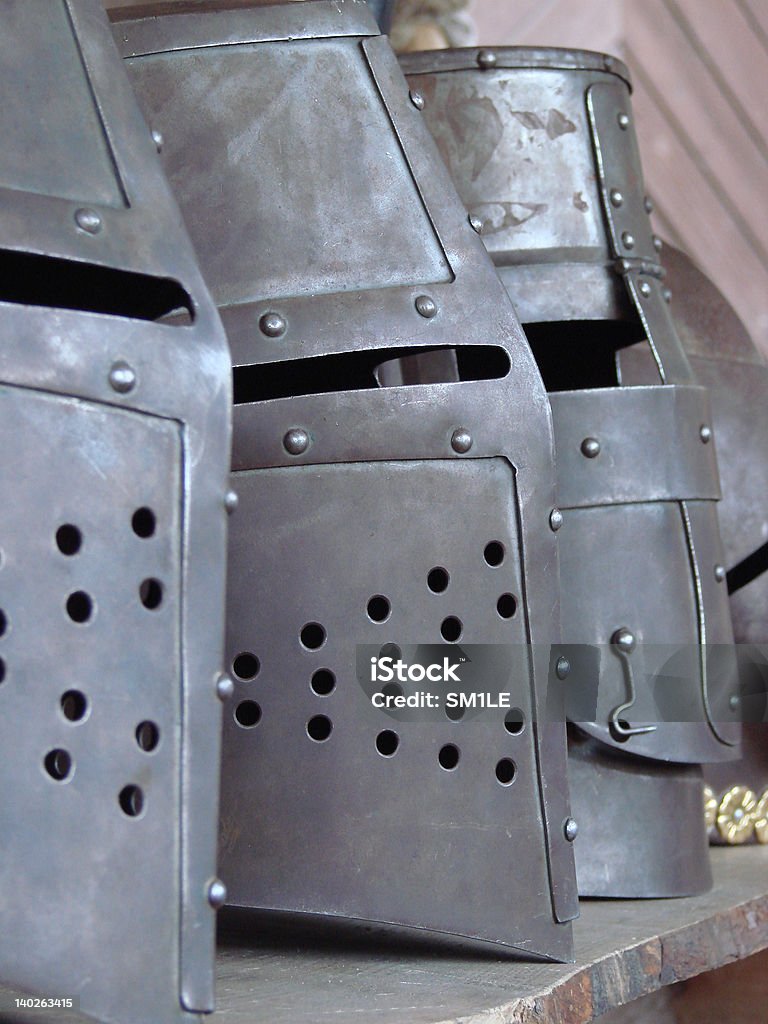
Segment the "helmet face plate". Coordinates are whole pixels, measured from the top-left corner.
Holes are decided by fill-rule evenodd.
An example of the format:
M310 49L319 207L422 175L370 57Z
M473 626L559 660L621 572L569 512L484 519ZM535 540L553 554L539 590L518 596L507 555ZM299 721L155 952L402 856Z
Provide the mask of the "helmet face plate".
M150 118L181 138L163 155L229 334L235 367L233 484L240 501L231 527L226 654L236 682L236 698L224 730L221 867L234 904L376 921L501 944L532 955L563 960L571 955L570 921L576 912L572 848L562 830L568 812L563 721L534 727L547 700L549 645L559 637L556 585L557 541L548 523L555 499L552 438L547 397L513 309L480 241L470 227L388 45L358 5L311 3L232 14L120 23L129 72ZM506 694L528 725L516 736L505 728L505 708L453 722L441 704L427 714L397 717L372 706L364 669L389 644L410 657L426 644L454 662L476 646L509 644L514 671L486 675L482 689ZM210 94L204 105L220 111L210 145L201 135L194 144L214 157L243 245L223 245L214 230L216 207L199 187L207 172L188 147L198 113L188 88L190 65L235 96L253 96L253 75L267 74L281 114L241 100L229 106ZM447 583L437 592L428 585L431 571L443 569ZM483 557L490 543L504 552L496 566ZM297 86L297 68L306 69L310 97ZM257 249L259 273L240 255ZM302 8L303 28L282 23ZM445 697L443 683L416 687ZM349 71L338 90L339 62ZM525 835L508 823L525 820ZM489 357L492 373L476 370Z
M0 478L7 500L0 511L2 603L0 740L10 772L3 787L2 931L16 936L0 953L2 983L42 994L78 992L82 1011L98 1018L175 1023L212 1008L215 917L207 895L216 867L220 706L214 683L220 669L226 541L224 498L231 419L229 365L223 329L207 294L148 131L120 65L105 15L96 0L25 0L5 5L14 30L4 37L4 93L25 98L26 116L12 123L0 163L0 259L4 268L0 310L4 340L0 357ZM210 763L203 782L192 782L191 763Z

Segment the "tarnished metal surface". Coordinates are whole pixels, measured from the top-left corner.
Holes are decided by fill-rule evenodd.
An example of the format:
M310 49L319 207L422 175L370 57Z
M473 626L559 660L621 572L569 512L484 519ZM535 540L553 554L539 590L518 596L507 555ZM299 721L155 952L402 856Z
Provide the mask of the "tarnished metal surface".
M105 16L96 0L3 0L0 44L3 148L0 157L0 315L4 341L0 351L0 484L5 500L0 515L0 743L3 753L0 792L0 978L9 986L41 994L78 997L82 1011L103 1021L172 1024L212 1009L216 843L220 705L215 685L222 654L227 469L230 426L229 364L223 330L203 283L150 136L120 65Z
M425 100L425 117L468 211L481 225L482 235L523 322L619 318L630 313L625 290L614 272L605 225L585 94L594 83L623 89L627 70L618 62L608 64L605 56L578 51L497 48L493 67L479 70L476 49L401 56L401 67Z
M230 547L227 650L236 683L235 709L225 724L221 864L233 904L369 920L501 943L530 955L561 959L571 954L569 921L577 912L566 793L564 723L538 721L547 698L548 645L558 637L557 539L549 524L554 502L552 431L546 393L512 307L456 196L389 46L357 3L308 3L284 7L154 18L115 25L135 87L150 119L167 137L163 157L230 336L235 367L234 486L240 497ZM456 723L444 713L400 721L373 709L357 677L357 645L439 644L448 656L461 655L456 644L511 644L516 670L500 680L523 716L521 730L505 729L504 712ZM445 348L429 369L419 357Z
M712 885L705 824L702 815L702 774L699 766L666 764L639 758L626 758L571 726L569 737L569 772L573 815L581 824L581 834L575 848L579 892L582 897L644 898L651 894L658 897L679 897L706 892Z
M737 643L768 643L768 508L765 497L768 492L768 367L726 299L685 254L671 247L665 252L668 274L666 282L673 295L671 307L675 324L698 381L710 389L713 411L712 428L719 452L723 494L719 510L725 555L724 567L729 571L730 604ZM643 347L633 347L621 353L621 378L629 384L646 383L654 370ZM755 576L742 570L753 557Z
M715 504L720 491L707 394L697 383L673 322L658 254L661 245L652 234L632 118L628 76L620 64L599 54L494 49L495 61L481 60L477 51L413 55L400 59L411 86L425 96L425 115L470 214L480 231L526 327L549 390L555 427L561 531L561 580L564 640L595 647L599 680L594 718L581 724L586 733L618 752L643 757L643 770L657 789L673 776L685 790L675 834L691 852L688 880L668 860L669 825L662 816L647 824L643 845L648 863L632 880L607 862L619 846L628 852L635 836L609 793L621 791L624 772L595 744L595 802L580 800L583 892L606 895L670 895L697 891L708 884L699 797L692 801L691 774L681 767L654 769L653 761L692 763L732 759L739 734L735 662L728 652L732 636ZM653 370L640 387L620 387L616 356L634 341ZM579 762L579 787L589 767Z
M735 787L755 792L755 807L768 787L768 751L765 722L768 717L768 597L768 516L765 499L768 489L768 368L729 303L686 254L669 247L666 257L674 320L698 380L709 388L713 405L712 428L718 447L724 496L719 510L725 552L722 566L727 575L735 636L738 643L740 668L739 711L745 721L743 757L737 762L705 768L705 777L721 810L711 834L715 841L732 843L750 840L761 834L751 818L745 817L743 802L732 798L723 805L724 797ZM654 374L651 362L642 347L631 347L620 354L621 378L631 384L645 382Z
M703 644L728 644L731 635L725 586L714 575L722 560L714 501L719 495L706 392L693 384L693 374L671 318L649 221L633 127L628 83L619 66L597 55L551 53L547 68L543 52L497 49L494 67L477 68L475 51L407 56L400 60L411 82L425 97L425 115L471 215L483 221L481 208L525 202L538 212L524 221L482 224L482 235L516 303L533 303L534 278L514 279L518 265L558 264L566 277L576 265L589 264L610 276L624 293L656 373L647 392L619 387L615 367L612 382L603 370L597 390L569 388L564 370L551 394L558 459L558 492L565 523L561 540L564 635L570 643L608 644L617 629L629 628L637 643L630 662L643 687L650 691L643 662L653 645L675 643L694 651L690 689L699 716L634 735L617 735L604 718L584 728L628 753L684 762L731 759L738 732L727 704L736 682L723 671L708 679ZM589 330L586 322L577 357L566 321L573 313L557 309L558 289L548 289L550 308L527 309L532 321L553 320L546 333L532 332L547 380L557 353L561 362L591 357ZM624 659L613 657L602 662L601 687L608 705L626 685ZM604 293L586 290L579 318L590 323L618 318L615 303L602 304ZM613 353L627 344L627 331L616 326ZM609 354L612 344L603 331L600 343ZM592 187L583 206L573 199ZM567 176L578 172L581 189ZM545 130L550 121L563 131ZM677 573L663 570L672 560Z

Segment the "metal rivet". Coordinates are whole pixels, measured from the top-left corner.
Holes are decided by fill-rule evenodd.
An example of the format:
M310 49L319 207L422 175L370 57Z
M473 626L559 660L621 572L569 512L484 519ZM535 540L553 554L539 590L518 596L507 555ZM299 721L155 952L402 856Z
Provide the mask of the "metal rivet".
M226 493L224 500L224 506L227 513L232 514L237 509L239 501L238 494L233 490L231 490Z
M615 631L611 638L611 644L619 648L621 652L628 655L634 651L636 644L636 636L626 627L622 627Z
M453 433L451 439L451 445L454 451L461 454L468 452L471 449L473 442L472 436L466 428L457 428Z
M645 196L644 201L644 206L645 210L649 215L653 212L654 208L654 204L652 198L649 196Z
M624 112L622 112L617 115L617 119L619 126L622 130L627 130L630 124L630 120L629 115Z
M164 140L163 136L161 132L157 130L152 130L151 135L153 141L155 145L157 152L161 153L163 148Z
M470 214L468 218L469 223L472 228L476 233L480 234L482 233L483 223L482 219L474 215Z
M704 444L708 444L712 438L712 429L707 425L705 424L700 427L700 439Z
M623 193L618 189L612 189L610 192L610 200L613 206L617 207L621 207L624 201Z
M286 329L286 322L280 314L273 312L263 314L259 321L259 327L263 334L269 337L275 338L283 335Z
M569 842L574 842L578 835L578 823L574 818L570 817L565 820L563 828L565 839Z
M283 445L287 452L294 455L299 455L305 452L309 445L309 437L306 431L300 428L296 428L287 432L283 439Z
M433 299L427 295L419 295L415 301L415 307L418 313L423 317L427 319L433 318L437 313L437 306Z
M209 884L207 896L210 906L215 909L219 909L225 903L227 896L227 892L226 887L220 879L215 879Z
M640 284L639 289L640 293L645 297L649 297L651 294L651 285L646 281L644 281Z
M419 92L415 90L411 90L409 93L410 100L414 107L420 111L424 109L425 103L423 95Z
M137 381L136 374L130 365L123 361L117 361L112 366L109 375L109 383L113 390L119 393L124 394L130 392L135 386Z
M581 453L587 458L591 459L595 458L600 454L601 448L600 442L596 438L588 437L581 442Z
M725 567L717 563L714 567L714 574L716 582L721 582L725 581L726 577L726 572Z
M216 692L219 699L224 702L230 700L234 694L234 684L232 679L224 673L218 679L216 685Z
M664 288L662 292L663 299L666 303L670 303L672 298L672 291L668 288Z
M730 697L729 702L729 706L732 710L736 710L740 704L740 697L735 694Z
M478 52L476 60L478 65L481 69L493 69L497 64L497 56L492 50L483 49Z
M97 212L89 208L80 208L75 213L75 221L78 227L85 232L91 234L96 234L101 230L102 224L101 218Z
M663 241L659 236L655 235L653 237L653 244L656 251L660 253L663 248Z
M550 512L549 521L550 527L553 532L557 532L562 526L564 522L562 512L556 508Z
M622 242L625 248L630 250L634 248L635 244L635 238L630 232L626 231L622 235Z
M556 674L559 680L563 680L570 674L571 668L570 662L564 657L560 657L556 664Z

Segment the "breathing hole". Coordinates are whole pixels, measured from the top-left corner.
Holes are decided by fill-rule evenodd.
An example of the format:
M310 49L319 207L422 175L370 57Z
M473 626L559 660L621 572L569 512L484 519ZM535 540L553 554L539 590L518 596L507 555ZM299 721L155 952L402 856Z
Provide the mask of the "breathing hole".
M443 593L447 588L450 580L449 573L442 567L434 567L428 574L427 579L427 583L430 590L434 593Z
M393 682L389 682L379 691L386 697L399 697L404 696L404 691L400 684Z
M239 703L235 710L234 715L236 721L242 728L253 728L258 724L262 716L262 712L260 706L257 702L250 700L246 700Z
M5 634L7 627L7 618L4 612L0 609L0 638Z
M140 723L137 727L135 733L137 743L140 749L148 753L154 751L158 746L160 737L159 728L154 722L148 720Z
M379 657L382 658L388 657L396 661L402 658L402 652L400 647L394 643L387 643L380 648Z
M44 767L49 776L56 781L64 781L69 777L72 771L72 759L69 753L63 749L58 748L50 751L46 756L44 760Z
M452 771L457 767L460 757L460 750L453 744L446 744L440 749L438 757L440 766L447 771Z
M86 697L82 692L75 690L71 690L64 693L61 698L60 705L65 718L69 721L74 723L82 721L86 716L88 709L88 703Z
M4 682L6 675L6 666L4 660L0 657L0 683Z
M327 669L319 669L313 673L310 685L312 690L316 695L323 696L330 694L335 687L336 681L334 673Z
M149 610L155 610L159 608L163 599L163 586L161 582L154 578L146 578L140 585L139 590L139 594L142 605Z
M508 733L512 735L518 735L523 732L525 724L525 718L524 714L520 708L514 708L507 712L504 722L505 728Z
M240 679L246 681L252 680L259 673L260 667L260 661L255 655L249 652L242 652L233 659L233 673Z
M156 528L156 516L152 509L145 507L141 507L134 512L132 519L132 527L135 534L142 539L147 539L154 535Z
M391 605L389 600L383 595L375 595L368 600L367 609L367 613L370 619L375 622L381 623L387 620L391 613Z
M445 706L445 712L446 716L450 721L457 722L461 720L465 716L466 708L456 705L458 706Z
M517 608L517 601L514 595L510 593L505 593L500 596L497 602L497 611L500 617L504 619L511 619L515 615Z
M326 639L326 630L322 625L316 622L306 623L300 633L300 640L302 645L309 650L315 650L320 648L324 643Z
M505 549L503 543L496 541L492 541L485 546L484 553L484 559L487 564L492 567L497 567L503 563L505 555Z
M68 598L66 604L66 611L72 621L81 624L86 622L91 618L93 611L93 603L91 598L85 591L78 591L71 594Z
M60 552L66 556L72 556L78 553L82 545L82 535L80 530L75 526L71 524L64 524L57 529L56 536L56 543Z
M144 806L144 794L140 787L131 784L126 786L121 790L118 798L120 806L124 814L129 817L137 817L142 813Z
M440 628L441 635L446 642L457 642L461 636L463 627L461 620L454 616L448 616L443 621Z
M377 735L376 740L376 748L379 754L385 757L390 757L394 755L398 748L399 744L399 736L393 730L384 730Z
M331 734L332 728L332 722L327 716L319 715L311 718L307 724L307 732L311 739L317 742L322 742L327 740Z
M506 786L511 785L515 778L516 774L516 767L514 762L508 758L503 758L496 764L495 774L497 779L500 784Z

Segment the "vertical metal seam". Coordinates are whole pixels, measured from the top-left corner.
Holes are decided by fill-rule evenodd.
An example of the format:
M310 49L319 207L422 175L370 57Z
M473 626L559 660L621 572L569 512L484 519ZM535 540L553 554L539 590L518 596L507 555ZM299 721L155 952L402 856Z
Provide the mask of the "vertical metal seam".
M712 715L708 692L708 678L706 649L707 639L706 616L704 605L701 578L693 535L692 526L686 500L679 503L683 523L692 575L696 604L699 641L699 662L701 695L709 727L717 740L727 746L735 747L739 744L723 737L718 731Z

